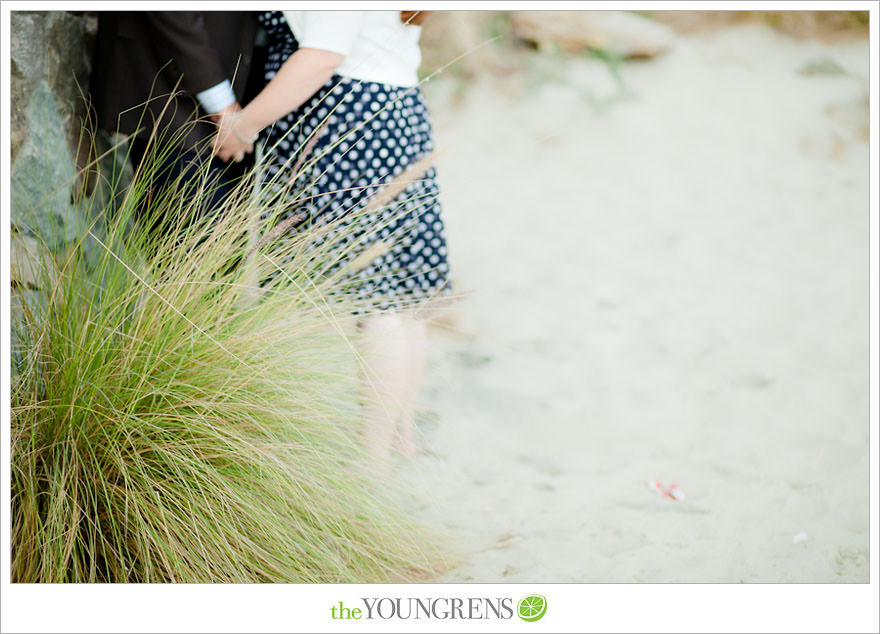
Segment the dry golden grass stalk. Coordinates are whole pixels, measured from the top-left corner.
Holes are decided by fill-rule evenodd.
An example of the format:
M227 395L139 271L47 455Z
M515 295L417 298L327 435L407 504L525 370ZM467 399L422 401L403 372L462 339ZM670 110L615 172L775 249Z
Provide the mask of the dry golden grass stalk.
M435 162L435 151L432 151L419 160L413 163L405 170L392 180L372 197L364 209L364 213L368 214L376 212L392 201L405 189L407 185L420 179Z
M300 155L291 172L290 183L294 182L299 175L303 165L308 157L311 153L320 137L327 131L327 121L326 121L313 132L311 137L302 150Z
M435 160L435 154L433 150L424 157L412 164L383 188L374 194L365 207L359 214L367 214L376 212L392 201L405 189L407 185L418 180L433 164ZM279 223L264 235L250 250L244 259L248 261L259 248L284 235L291 229L306 219L306 213L298 213ZM363 264L353 268L357 262L363 262L362 258L373 252L373 246L350 264L350 270L357 271L375 258L387 251L388 245L384 245L384 250L379 251Z
M374 243L356 257L348 264L346 268L349 273L357 273L368 265L374 260L388 252L391 247L389 243L379 240Z

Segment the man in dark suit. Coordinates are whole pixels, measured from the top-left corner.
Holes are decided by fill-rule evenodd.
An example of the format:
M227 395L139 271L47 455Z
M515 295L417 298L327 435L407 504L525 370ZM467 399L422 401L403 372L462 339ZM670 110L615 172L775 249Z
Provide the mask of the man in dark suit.
M236 164L227 165L211 155L210 141L223 117L237 112L250 89L259 89L262 68L251 69L258 26L254 14L247 12L149 12L128 11L124 12L99 12L90 93L98 124L104 130L131 135L130 154L136 168L147 158L152 159L152 191L168 187L181 178L185 181L200 176L206 167L215 190L206 202L206 209L215 209L230 190L236 179L244 173L241 154L235 157ZM149 141L158 132L159 143Z

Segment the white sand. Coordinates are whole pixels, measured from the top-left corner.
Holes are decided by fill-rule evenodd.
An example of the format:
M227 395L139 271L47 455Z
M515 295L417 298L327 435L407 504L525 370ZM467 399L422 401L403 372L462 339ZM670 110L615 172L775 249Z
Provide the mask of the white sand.
M415 460L435 498L425 502L421 516L458 533L466 560L442 581L515 582L866 582L868 578L868 41L831 46L794 40L764 27L744 26L680 38L674 50L656 60L623 65L624 97L605 66L595 61L551 62L505 83L483 79L456 106L451 78L425 87L435 119L450 250L458 290L474 292L457 310L462 337L434 334L423 398L422 444L429 452ZM821 57L836 60L846 74L802 75L796 70ZM679 503L648 491L650 479L677 483L688 497ZM552 67L560 79L539 80Z

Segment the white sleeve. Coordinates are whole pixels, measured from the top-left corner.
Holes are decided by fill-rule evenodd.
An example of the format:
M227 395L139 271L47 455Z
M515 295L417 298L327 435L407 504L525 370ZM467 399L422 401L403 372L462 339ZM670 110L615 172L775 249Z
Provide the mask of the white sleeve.
M210 88L195 94L202 107L208 114L214 114L236 102L236 97L233 91L230 81L227 79L222 82Z
M283 13L300 47L311 48L330 51L346 56L350 54L361 28L365 12L361 11L284 11Z

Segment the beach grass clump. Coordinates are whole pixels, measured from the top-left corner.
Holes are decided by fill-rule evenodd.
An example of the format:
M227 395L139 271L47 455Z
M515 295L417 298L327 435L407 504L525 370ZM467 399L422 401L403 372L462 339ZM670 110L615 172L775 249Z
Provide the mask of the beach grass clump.
M11 577L14 582L353 582L428 580L444 559L425 530L415 525L395 502L388 483L373 476L359 448L357 367L345 322L352 311L344 292L334 292L335 277L321 274L330 264L309 233L253 248L261 226L278 214L254 191L255 183L243 183L218 215L200 213L209 188L204 182L167 196L149 197L146 172L137 175L115 211L99 210L106 231L87 230L64 252L43 263L37 300L25 303L15 325L17 342L11 392ZM96 242L96 251L87 259L81 245ZM150 230L160 218L167 224L162 231Z

